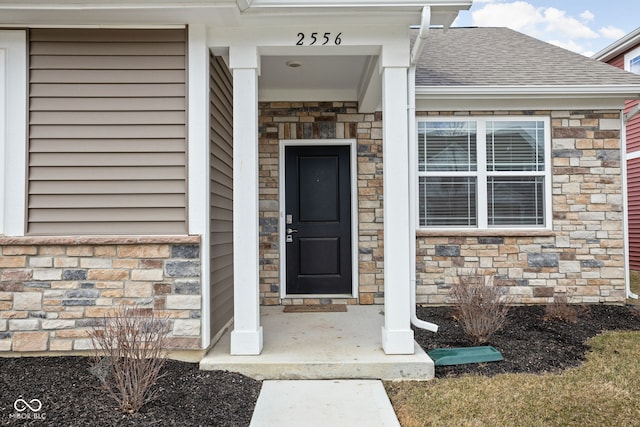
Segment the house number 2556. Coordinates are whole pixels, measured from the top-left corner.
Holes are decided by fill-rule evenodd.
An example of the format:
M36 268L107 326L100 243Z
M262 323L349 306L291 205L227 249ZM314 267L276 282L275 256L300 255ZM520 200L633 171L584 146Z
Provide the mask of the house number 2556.
M327 44L336 45L340 45L342 41L341 37L342 33L341 32L334 36L332 33L328 32L322 33L314 32L309 34L301 32L297 34L298 39L296 45L302 46L305 45L329 45Z

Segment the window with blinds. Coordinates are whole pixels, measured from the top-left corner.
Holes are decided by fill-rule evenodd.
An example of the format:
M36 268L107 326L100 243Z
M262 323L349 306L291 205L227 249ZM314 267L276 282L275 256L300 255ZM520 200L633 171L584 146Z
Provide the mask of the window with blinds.
M418 123L418 206L419 226L427 228L519 228L542 227L548 223L548 211L547 206L550 202L549 151L550 138L548 120L536 118L503 119L445 120L441 119L423 120Z

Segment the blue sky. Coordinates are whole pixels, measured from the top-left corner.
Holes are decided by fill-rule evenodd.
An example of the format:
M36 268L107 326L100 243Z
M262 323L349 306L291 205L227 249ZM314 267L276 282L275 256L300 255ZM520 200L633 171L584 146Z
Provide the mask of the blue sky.
M486 27L505 26L537 38L585 55L590 56L609 45L626 34L640 27L637 0L474 0L471 10L461 12L453 26L475 26Z

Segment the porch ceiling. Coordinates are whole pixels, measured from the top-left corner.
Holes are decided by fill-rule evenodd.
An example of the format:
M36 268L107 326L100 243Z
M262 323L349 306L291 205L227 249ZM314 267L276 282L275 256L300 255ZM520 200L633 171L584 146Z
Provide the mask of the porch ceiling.
M261 56L261 74L259 80L259 95L261 101L358 101L369 85L369 81L377 77L374 69L376 61L376 57L362 55L358 56Z

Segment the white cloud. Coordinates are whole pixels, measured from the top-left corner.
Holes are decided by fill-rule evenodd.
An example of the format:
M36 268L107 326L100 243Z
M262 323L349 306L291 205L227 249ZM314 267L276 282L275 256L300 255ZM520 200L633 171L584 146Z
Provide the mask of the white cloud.
M588 10L586 10L580 14L580 17L585 21L593 21L595 17L595 15L591 12Z
M626 35L626 32L623 30L614 26L610 25L602 28L598 31L602 36L609 39L616 40L621 38Z
M588 25L595 20L595 16L590 10L585 10L576 16L572 16L564 10L553 7L537 7L527 1L521 0L513 1L495 0L475 0L476 3L482 3L476 11L472 9L471 18L472 25L483 27L507 27L512 29L579 53L587 55L591 52L590 46L592 41L603 37L618 38L615 27L606 27L596 31Z
M546 32L551 32L563 34L572 39L576 38L581 39L593 39L599 37L597 33L584 24L578 21L577 19L567 16L565 11L551 7L544 9L544 20L546 24Z
M543 15L532 5L523 1L517 1L510 3L491 3L476 11L472 12L472 19L473 25L484 27L501 27L506 26L512 29L526 33L530 35L538 35L537 26L541 24L544 20Z

